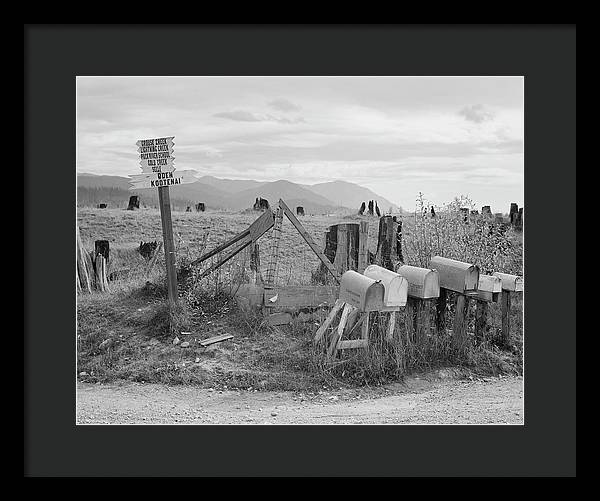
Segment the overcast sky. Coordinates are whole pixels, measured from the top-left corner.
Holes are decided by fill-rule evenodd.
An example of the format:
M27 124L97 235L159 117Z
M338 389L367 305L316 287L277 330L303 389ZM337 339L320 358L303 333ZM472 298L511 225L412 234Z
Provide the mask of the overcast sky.
M308 184L342 179L367 187L406 209L413 209L419 190L434 204L446 203L459 195L468 195L478 205L492 205L492 212L508 212L510 203L524 204L523 121L523 79L518 77L133 77L77 77L77 172L126 176L141 173L135 142L140 139L174 135L174 166L179 170L195 169L199 174L225 178L270 181L281 179Z

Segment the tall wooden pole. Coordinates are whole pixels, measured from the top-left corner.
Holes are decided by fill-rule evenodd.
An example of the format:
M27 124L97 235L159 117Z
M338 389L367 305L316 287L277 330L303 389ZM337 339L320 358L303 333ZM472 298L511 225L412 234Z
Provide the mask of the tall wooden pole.
M175 250L172 225L169 186L158 187L159 202L161 218L165 257L168 289L168 298L170 307L176 305L178 300L177 287L177 279L175 263Z

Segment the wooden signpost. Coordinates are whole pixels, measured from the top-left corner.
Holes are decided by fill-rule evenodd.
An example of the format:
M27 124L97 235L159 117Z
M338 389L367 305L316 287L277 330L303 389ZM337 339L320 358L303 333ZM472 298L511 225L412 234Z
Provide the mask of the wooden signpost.
M130 190L149 188L157 188L160 208L165 256L169 306L177 305L177 278L175 264L175 250L172 225L169 187L196 181L191 171L176 171L174 166L173 145L174 136L140 140L136 142L138 149L142 174L130 176Z

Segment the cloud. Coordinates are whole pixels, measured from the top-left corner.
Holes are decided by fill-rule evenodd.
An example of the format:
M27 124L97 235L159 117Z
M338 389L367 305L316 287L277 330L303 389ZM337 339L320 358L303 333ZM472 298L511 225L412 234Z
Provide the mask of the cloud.
M260 114L242 110L236 110L234 111L216 113L212 115L219 118L223 118L235 121L248 122L274 122L288 124L302 123L305 122L304 118L300 117L293 119L283 117L279 117L269 114Z
M264 121L260 117L253 113L246 111L240 110L236 110L238 111L224 112L216 113L212 116L229 119L234 121L255 122Z
M271 107L279 111L283 112L287 112L300 111L301 107L297 105L286 99L281 98L270 101L266 104Z
M476 123L480 123L494 119L495 114L488 110L481 104L474 104L476 105L466 106L459 111L458 114L464 116L465 120L471 121Z

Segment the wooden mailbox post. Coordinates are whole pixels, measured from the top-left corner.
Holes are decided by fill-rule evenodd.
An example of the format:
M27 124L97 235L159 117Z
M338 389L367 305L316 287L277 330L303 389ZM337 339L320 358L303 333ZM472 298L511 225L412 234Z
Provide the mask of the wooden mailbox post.
M430 267L438 271L441 288L457 293L455 318L453 323L452 338L454 347L457 351L461 351L465 346L467 339L467 318L468 314L469 298L477 295L477 291L479 280L479 268L475 265L439 256L434 256L430 262Z
M429 334L431 303L437 299L440 295L440 289L439 276L438 272L434 270L407 265L400 265L396 271L408 281L408 295L406 307L406 314L407 320L406 325L409 338L422 341Z
M477 294L474 299L476 300L475 336L478 341L484 340L487 337L489 329L488 321L489 303L494 302L498 302L500 294L502 290L501 278L491 275L480 275L479 278Z
M513 293L522 293L524 289L523 279L520 276L497 272L492 274L500 279L502 284L501 303L502 329L502 341L505 346L509 345L511 340L510 323L511 295Z

